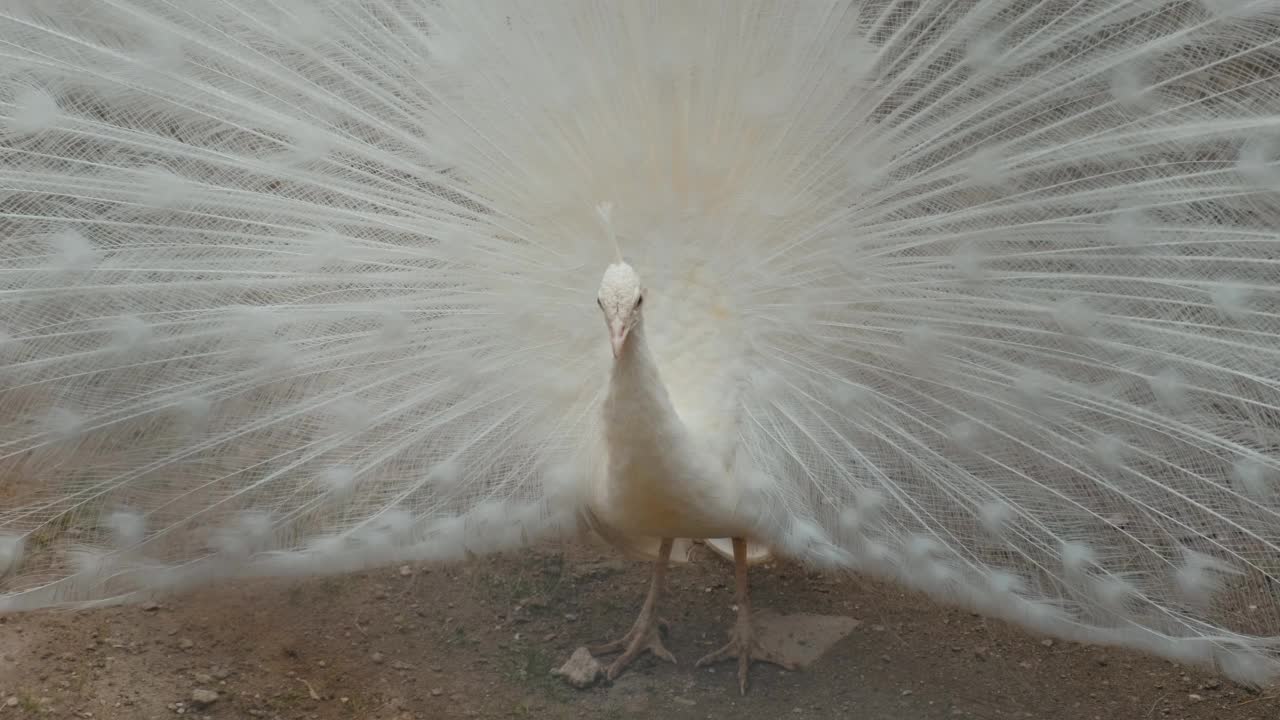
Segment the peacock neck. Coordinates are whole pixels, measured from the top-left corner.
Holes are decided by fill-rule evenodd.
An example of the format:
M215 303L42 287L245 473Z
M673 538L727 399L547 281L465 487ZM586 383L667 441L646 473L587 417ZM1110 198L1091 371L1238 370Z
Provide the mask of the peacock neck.
M630 332L614 363L605 410L609 444L633 443L642 437L673 430L679 423L652 354L647 343L642 323L638 323Z

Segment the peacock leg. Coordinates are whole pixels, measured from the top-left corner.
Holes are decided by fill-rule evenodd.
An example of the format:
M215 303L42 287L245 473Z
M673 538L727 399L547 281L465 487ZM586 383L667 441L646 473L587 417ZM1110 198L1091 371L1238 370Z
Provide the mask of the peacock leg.
M646 650L658 657L674 664L676 660L662 643L660 631L667 627L667 623L657 616L656 610L659 598L664 588L667 566L672 550L673 540L668 538L662 541L659 552L659 557L655 564L650 588L635 623L625 636L619 640L602 645L588 648L591 655L602 655L622 651L622 653L608 668L606 676L611 682L641 653Z
M738 674L741 694L746 695L750 663L754 660L769 662L790 670L797 669L794 663L761 646L756 639L749 599L747 546L745 538L733 538L738 615L736 623L730 633L730 642L720 649L709 654L698 661L695 666L700 667L731 658L737 658L739 666Z

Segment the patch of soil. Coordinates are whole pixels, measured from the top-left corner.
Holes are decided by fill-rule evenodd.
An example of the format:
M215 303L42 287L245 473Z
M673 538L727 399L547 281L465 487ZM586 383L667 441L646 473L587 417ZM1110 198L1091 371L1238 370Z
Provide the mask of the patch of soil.
M739 720L848 717L870 720L1025 718L1056 720L1257 720L1280 717L1280 700L1275 691L1254 692L1200 671L1127 652L1047 640L873 581L813 574L789 565L766 564L752 569L753 607L781 612L852 616L860 624L807 670L791 673L766 664L753 665L751 694L739 697L733 663L695 670L693 660L721 645L734 618L731 566L699 549L692 562L673 566L662 613L673 625L666 644L681 662L676 667L644 656L613 684L576 691L551 674L578 646L621 636L631 625L650 578L647 564L621 561L603 547L548 548L446 568L407 567L304 581L243 583L167 599L158 605L0 617L0 718L35 717L141 720L183 717L282 720L504 718L735 718Z

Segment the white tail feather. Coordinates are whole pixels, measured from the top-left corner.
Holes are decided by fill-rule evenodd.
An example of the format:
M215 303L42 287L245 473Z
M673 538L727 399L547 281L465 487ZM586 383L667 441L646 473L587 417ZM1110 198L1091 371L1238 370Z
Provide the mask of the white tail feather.
M739 492L763 543L807 562L877 573L1062 637L1138 648L1260 684L1280 672L1280 153L1280 19L1273 0L755 2L645 3L342 0L201 2L25 0L0 7L0 523L0 610L117 601L237 575L338 573L405 559L446 562L576 531L589 479L602 474L599 411L611 359L592 296L602 268L626 254L647 281L646 331L657 359L732 375L743 392L709 414L732 419ZM672 393L701 392L698 375L668 377Z

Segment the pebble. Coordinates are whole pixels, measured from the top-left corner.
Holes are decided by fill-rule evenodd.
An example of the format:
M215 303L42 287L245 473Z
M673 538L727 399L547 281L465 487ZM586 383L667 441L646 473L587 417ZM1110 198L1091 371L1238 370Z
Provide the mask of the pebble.
M549 607L550 603L549 599L544 595L535 595L525 599L520 602L521 607L541 609Z
M218 692L206 689L199 688L193 690L191 698L193 703L199 706L206 706L215 703L219 698Z
M989 651L987 647L983 646L978 646L973 649L973 653L975 657L980 660L986 660L989 655Z
M1041 641L1041 645L1047 648L1051 648L1054 644L1054 640L1050 639L1046 639Z
M442 688L434 688L430 691L432 696L441 696L444 692Z
M385 657L382 653L378 652L373 652L370 657L371 661L376 664L381 664L385 661Z
M6 707L16 707L19 703L18 697L14 696L10 696L5 702Z
M195 643L191 639L187 638L180 639L178 644L179 648L186 650L194 647Z
M161 608L160 604L154 601L147 601L140 605L140 608L142 611L149 612L157 611Z
M1193 693L1188 695L1188 700L1194 703L1200 702L1204 700L1204 697L1198 694Z
M402 565L399 569L399 575L402 577L409 577L413 575L413 569L408 565Z
M578 647L560 669L553 670L552 674L563 678L567 683L576 688L581 689L589 687L595 683L603 673L603 666L590 653L585 647Z

